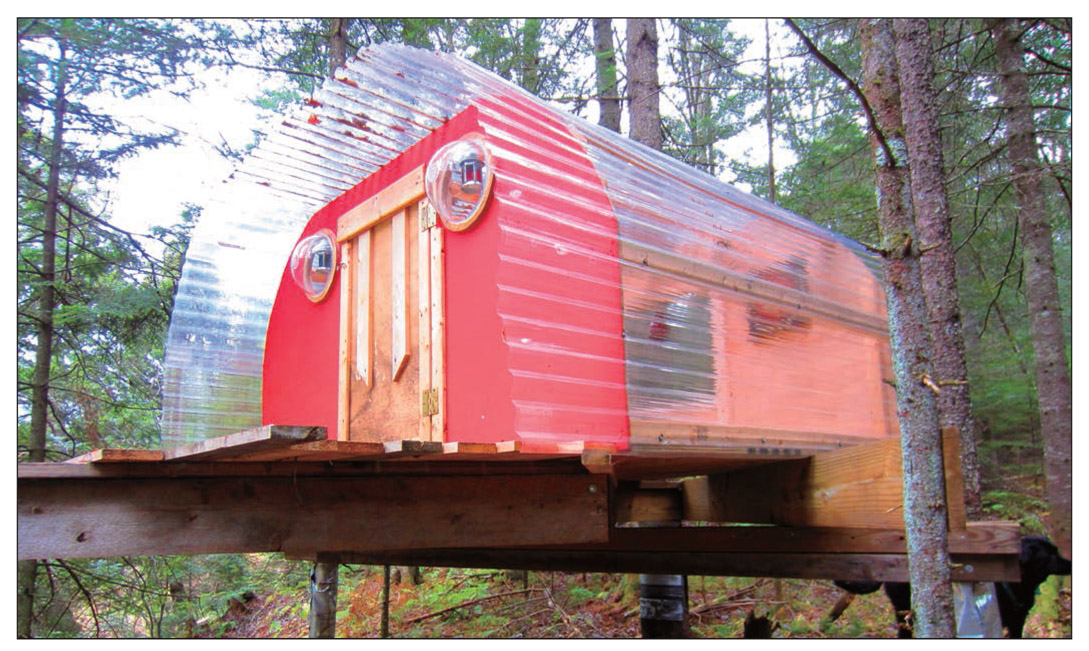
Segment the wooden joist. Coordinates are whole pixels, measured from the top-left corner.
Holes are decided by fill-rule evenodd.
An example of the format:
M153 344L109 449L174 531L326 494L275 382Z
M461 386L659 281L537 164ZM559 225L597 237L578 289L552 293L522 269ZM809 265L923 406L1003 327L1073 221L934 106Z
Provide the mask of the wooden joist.
M294 475L238 477L123 477L71 479L19 479L17 513L19 558L90 558L106 556L268 552L314 553L330 549L381 550L471 546L500 547L607 542L608 536L608 492L605 478L571 474L527 476L349 476L339 477Z
M391 552L341 552L321 554L306 558L350 564L381 565L403 565L543 571L676 574L694 576L728 576L876 581L909 581L908 560L906 554L871 554L752 552L604 551L589 549L438 549ZM953 581L1015 581L1020 577L1016 555L992 555L982 556L954 556Z

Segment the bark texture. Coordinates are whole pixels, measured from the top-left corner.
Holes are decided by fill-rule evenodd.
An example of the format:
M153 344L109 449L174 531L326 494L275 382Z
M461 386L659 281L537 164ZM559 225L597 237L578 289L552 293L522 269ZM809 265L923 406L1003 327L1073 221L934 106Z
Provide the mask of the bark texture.
M770 36L770 20L765 18L765 118L767 137L768 161L767 175L768 189L768 201L776 202L776 183L774 159L774 144L773 99Z
M651 18L627 19L627 55L628 91L630 114L630 137L657 150L662 150L662 138L659 105L659 84L657 66L658 39L655 19Z
M862 21L863 91L874 111L876 123L899 158L889 161L875 136L870 140L877 159L876 173L887 298L899 420L901 428L904 483L904 518L909 560L915 628L917 637L951 637L954 632L953 603L947 539L947 511L944 494L944 476L936 396L923 380L932 376L930 337L926 321L926 308L920 275L919 251L914 235L909 172L906 166L896 58L888 20Z
M617 64L612 31L612 18L594 18L592 24L596 64L596 76L598 99L600 110L599 124L616 132L620 132L621 111L617 80Z
M1072 498L1072 389L1063 326L1062 312L1055 271L1051 229L1041 185L1045 176L1038 154L1031 98L1022 60L1024 50L1018 40L1022 27L1019 20L1007 19L993 23L999 69L999 94L1006 111L1007 152L1012 172L1018 210L1020 239L1024 264L1024 279L1032 325L1036 386L1044 444L1044 462L1047 498L1050 508L1050 528L1052 539L1067 558L1071 553Z
M338 564L320 562L313 565L311 577L311 587L309 621L309 638L331 639L335 637L336 610L338 587Z
M903 58L899 63L899 80L902 98L902 111L909 161L912 194L919 247L922 252L920 267L932 345L932 360L940 392L938 398L941 427L956 427L960 434L960 457L964 482L964 498L968 519L979 520L983 515L980 494L980 471L977 452L977 429L972 414L965 356L965 346L956 277L956 267L945 179L937 93L935 89L929 29L925 19L897 20L897 56Z
M336 69L345 65L347 53L347 24L349 19L345 18L334 18L330 20L330 30L328 35L329 57L329 76L332 77Z

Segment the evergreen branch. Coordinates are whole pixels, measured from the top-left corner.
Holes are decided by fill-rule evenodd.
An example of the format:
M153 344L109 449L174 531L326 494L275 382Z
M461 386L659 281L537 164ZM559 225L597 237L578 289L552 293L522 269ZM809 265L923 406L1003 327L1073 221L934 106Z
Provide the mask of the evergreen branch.
M1002 188L992 201L987 207L982 216L977 219L962 242L954 246L954 254L960 251L963 246L967 245L993 209L998 205L998 201L1012 185L1012 181L1007 181ZM979 203L979 198L983 188L983 184L977 184L976 189L976 201L973 210L973 214L978 213Z
M58 199L68 207L89 220L124 237L140 254L146 260L151 264L153 270L156 264L161 264L162 260L148 253L136 239L136 235L112 224L100 217L91 213L72 198L65 193L60 193ZM44 188L45 184L34 175L20 166L19 173L32 182Z
M1039 60L1047 65L1057 68L1065 73L1072 74L1072 67L1069 65L1063 64L1048 58L1034 49L1029 47L1025 47L1024 50Z
M784 19L787 24L803 42L809 52L831 72L845 83L861 104L871 130L885 154L885 165L889 167L895 167L897 159L887 141L883 132L878 125L873 111L862 90L855 81L850 78L843 70L820 51L817 47L799 27L790 18Z

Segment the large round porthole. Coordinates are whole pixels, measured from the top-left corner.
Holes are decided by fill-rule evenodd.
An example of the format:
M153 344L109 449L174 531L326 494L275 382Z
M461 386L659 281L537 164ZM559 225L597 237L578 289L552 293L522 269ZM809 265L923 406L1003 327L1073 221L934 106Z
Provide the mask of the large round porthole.
M482 137L471 136L448 144L434 154L427 166L425 181L425 189L431 203L436 209L446 228L455 231L467 230L481 215L487 203L494 177L490 157Z
M293 280L311 301L318 302L324 299L332 285L336 267L336 247L334 234L327 228L299 241L292 254L290 260L290 267Z

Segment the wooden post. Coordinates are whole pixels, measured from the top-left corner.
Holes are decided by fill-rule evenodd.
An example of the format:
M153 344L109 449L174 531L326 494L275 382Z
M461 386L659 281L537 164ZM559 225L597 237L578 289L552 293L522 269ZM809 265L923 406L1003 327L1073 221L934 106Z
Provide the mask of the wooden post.
M338 562L318 562L313 565L311 573L310 590L309 638L321 638L330 639L335 637L336 611L336 606L338 586Z

